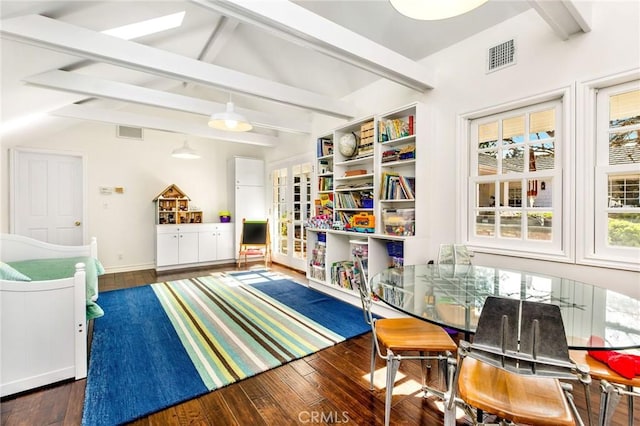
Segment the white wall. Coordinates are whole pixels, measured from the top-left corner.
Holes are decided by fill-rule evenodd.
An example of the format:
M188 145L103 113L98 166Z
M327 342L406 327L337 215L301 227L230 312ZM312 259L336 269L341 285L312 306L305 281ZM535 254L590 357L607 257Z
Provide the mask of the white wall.
M429 155L431 182L422 183L428 204L429 242L427 258L435 258L439 243L456 241L457 224L453 212L467 208L457 200L460 186L457 171L457 136L456 122L459 115L513 101L592 79L637 68L640 64L640 28L638 20L640 15L640 3L628 1L620 2L609 1L593 3L592 32L574 35L567 41L560 40L533 9L423 60L424 65L436 71L435 89L419 95L391 83L380 81L349 96L348 100L358 103L370 113L379 112L416 100L424 101L429 109L430 122L428 146L418 147L418 155ZM640 295L640 274L631 272L540 261L478 253L473 262L547 272ZM485 74L486 49L515 37L517 45L517 64L493 73Z
M171 157L170 152L183 144L183 135L144 129L144 141L116 138L115 126L107 124L88 122L73 124L54 134L23 132L2 136L2 156L0 228L1 232L8 232L8 149L15 146L82 153L87 158L88 208L88 235L98 237L100 259L109 271L133 270L155 267L155 220L153 199L170 184L177 184L204 213L204 222L219 221L218 211L233 208L227 205L227 192L230 187L227 181L227 159L235 155L262 158L270 148L204 139L190 138L188 143L201 154L203 158L196 160L182 160ZM100 195L99 186L124 186L124 194Z

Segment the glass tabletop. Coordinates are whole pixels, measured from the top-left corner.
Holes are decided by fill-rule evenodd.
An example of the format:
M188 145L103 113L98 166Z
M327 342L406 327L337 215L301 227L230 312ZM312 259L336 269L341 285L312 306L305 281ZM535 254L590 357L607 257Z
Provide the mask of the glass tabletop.
M560 306L570 349L640 349L640 299L632 297L603 288L565 278L516 270L474 265L442 265L426 264L387 269L371 277L370 282L372 292L385 303L405 313L468 334L473 334L486 297L491 295L550 303Z

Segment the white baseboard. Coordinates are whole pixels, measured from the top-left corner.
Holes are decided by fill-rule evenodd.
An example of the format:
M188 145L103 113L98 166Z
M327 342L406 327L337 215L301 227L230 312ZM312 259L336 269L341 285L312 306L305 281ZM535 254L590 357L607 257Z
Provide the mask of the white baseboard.
M147 263L143 264L128 265L116 266L108 266L110 267L105 266L105 273L114 273L129 272L150 269L155 269L155 263Z

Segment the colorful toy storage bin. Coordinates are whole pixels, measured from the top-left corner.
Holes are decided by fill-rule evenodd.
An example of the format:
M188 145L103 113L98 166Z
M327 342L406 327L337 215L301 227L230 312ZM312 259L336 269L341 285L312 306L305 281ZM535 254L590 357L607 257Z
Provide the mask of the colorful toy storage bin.
M389 256L389 267L399 267L403 266L404 261L403 248L403 241L390 241L386 243L388 256Z
M383 231L385 235L406 236L411 236L415 235L415 208L405 208L403 209L386 209L382 211Z

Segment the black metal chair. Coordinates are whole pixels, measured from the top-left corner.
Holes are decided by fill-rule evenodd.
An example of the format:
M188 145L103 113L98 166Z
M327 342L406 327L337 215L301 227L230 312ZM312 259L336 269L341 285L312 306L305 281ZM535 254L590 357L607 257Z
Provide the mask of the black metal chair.
M452 389L452 395L448 402L450 410L455 403L462 407L472 420L476 421L473 408L496 415L501 421L550 426L584 424L573 401L572 387L568 380L580 381L584 386L591 425L589 389L591 378L588 372L570 360L564 326L559 307L551 304L490 296L486 299L472 343L461 340L458 351L459 357Z

